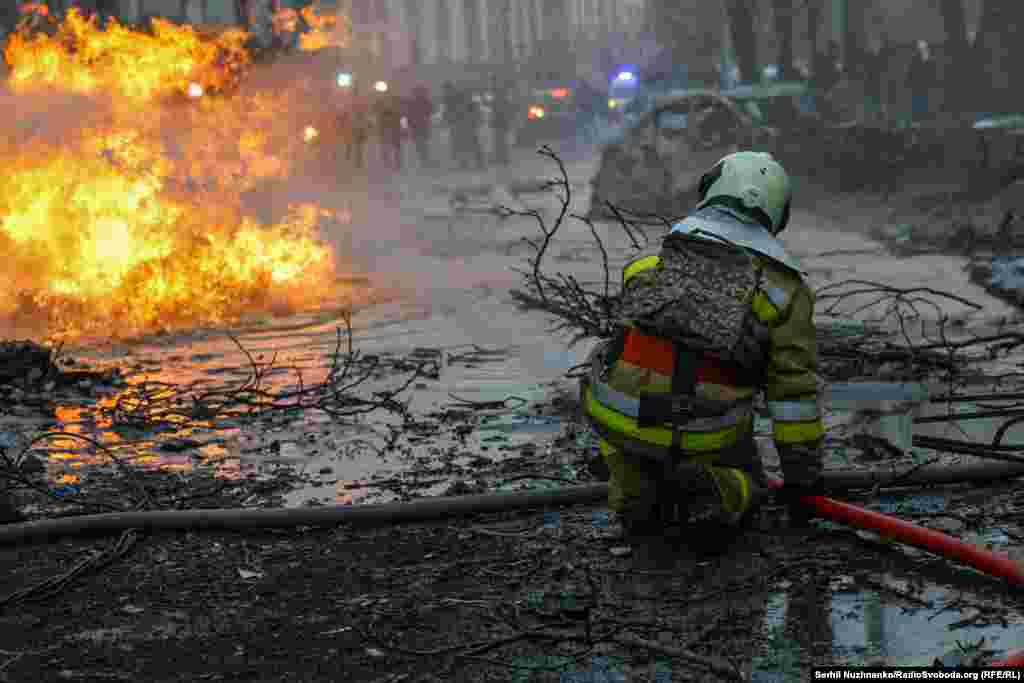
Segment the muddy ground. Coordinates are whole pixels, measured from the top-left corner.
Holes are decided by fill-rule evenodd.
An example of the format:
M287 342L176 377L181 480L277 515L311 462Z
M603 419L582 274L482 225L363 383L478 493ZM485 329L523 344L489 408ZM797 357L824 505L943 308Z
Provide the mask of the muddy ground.
M110 680L395 681L752 680L796 680L811 665L884 661L884 654L865 647L836 652L833 594L868 589L902 610L958 614L950 632L964 639L964 649L954 648L945 661L951 666L975 656L970 629L1016 622L1013 596L999 581L951 566L946 561L822 523L802 532L787 528L780 509L766 508L755 526L725 548L692 547L677 537L626 547L603 505L491 515L372 529L349 526L241 533L206 532L156 533L135 539L122 557L44 594L5 604L1 618L5 680L87 681ZM114 540L73 539L3 550L5 596L58 575ZM1019 497L1009 485L980 494L1012 511ZM788 592L788 606L782 620L767 613L780 591ZM979 503L977 491L961 490L951 509ZM947 590L947 600L928 600L937 585ZM842 618L864 620L855 608ZM233 501L208 499L203 504L229 505ZM604 668L609 678L586 677Z
M993 656L1019 645L1022 619L1015 595L998 582L940 559L820 522L806 531L788 529L782 512L768 506L754 526L726 548L693 547L676 537L628 547L618 535L616 522L602 505L489 515L383 528L301 528L296 531L159 533L0 548L0 680L86 681L115 680L389 681L798 680L811 664L946 660L947 665ZM433 493L455 495L491 489L498 482L588 482L601 477L581 430L570 381L553 384L519 416L557 417L557 433L517 440L480 438L481 427L497 411L422 402L420 428L407 435L404 467L395 466L367 500L406 500ZM256 477L217 478L215 469L176 473L171 468L138 474L160 508L295 505L291 492L345 484L318 464L312 468L280 467ZM953 488L929 493L944 500L938 509L918 509L911 495L900 513L935 528L1003 547L1022 541L1016 491L1011 484L983 489ZM891 198L817 195L805 203L791 243L814 275L829 278L844 265L803 243L815 221L850 231L851 260L865 261L863 233L893 222ZM453 244L425 245L422 256L454 264L453 273L481 272L518 254L515 235L500 227L497 238L465 232L452 257ZM122 505L132 488L114 469L90 475L80 486L90 499ZM74 496L41 498L22 491L18 496L33 517L82 512ZM484 297L507 281L488 283L469 315L508 314ZM68 571L105 548L110 563L68 578ZM442 398L450 386L429 377L416 386L420 395ZM557 259L565 268L586 266L587 252L567 248ZM430 474L417 478L417 443L433 451ZM286 426L269 421L257 430L271 445ZM901 501L875 495L861 502L890 511ZM938 630L917 640L909 631L934 622ZM498 253L473 250L488 239L498 243ZM845 622L867 631L865 638L850 638ZM372 325L363 331L363 343L375 334L393 342ZM518 326L505 318L495 338ZM432 327L412 331L432 339ZM978 536L997 527L1002 537ZM488 367L482 356L471 365Z

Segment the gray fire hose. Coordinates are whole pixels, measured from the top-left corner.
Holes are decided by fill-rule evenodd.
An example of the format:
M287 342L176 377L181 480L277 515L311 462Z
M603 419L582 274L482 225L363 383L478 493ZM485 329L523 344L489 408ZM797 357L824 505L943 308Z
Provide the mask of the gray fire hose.
M50 519L0 526L0 545L45 541L78 534L116 533L135 528L146 530L240 530L258 528L286 528L350 523L369 526L421 521L521 509L570 505L603 501L608 495L608 484L598 483L541 492L498 493L453 497L426 498L410 502L369 505L258 509L211 509L121 512ZM981 482L1024 476L1024 463L991 462L971 465L923 467L908 474L903 470L864 471L840 470L824 473L826 490L833 491L899 486L940 485L964 482Z

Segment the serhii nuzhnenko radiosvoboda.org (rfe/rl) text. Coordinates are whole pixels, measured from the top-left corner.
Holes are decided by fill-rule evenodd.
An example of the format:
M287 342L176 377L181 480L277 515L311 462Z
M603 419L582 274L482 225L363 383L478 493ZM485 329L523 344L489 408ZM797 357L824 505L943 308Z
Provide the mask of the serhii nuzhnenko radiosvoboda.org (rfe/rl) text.
M866 669L814 668L813 673L813 680L825 681L864 680L982 681L1024 680L1024 670L999 668L947 670L922 668L918 669Z

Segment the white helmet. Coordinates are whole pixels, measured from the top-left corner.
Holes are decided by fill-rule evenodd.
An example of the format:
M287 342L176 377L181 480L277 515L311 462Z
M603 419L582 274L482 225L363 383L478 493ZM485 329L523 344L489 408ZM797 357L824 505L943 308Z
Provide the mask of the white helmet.
M725 156L701 177L698 189L699 195L698 209L715 203L740 209L754 216L774 235L778 235L786 226L789 220L791 199L791 184L788 175L781 165L768 153L743 151Z

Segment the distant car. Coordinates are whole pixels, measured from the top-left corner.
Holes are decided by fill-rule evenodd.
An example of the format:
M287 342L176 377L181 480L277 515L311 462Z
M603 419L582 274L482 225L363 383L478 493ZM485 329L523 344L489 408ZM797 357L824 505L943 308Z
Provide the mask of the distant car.
M518 123L519 127L518 139L521 144L535 144L542 141L567 137L575 134L577 123L577 108L574 89L570 86L557 83L531 90L521 110L521 119Z

